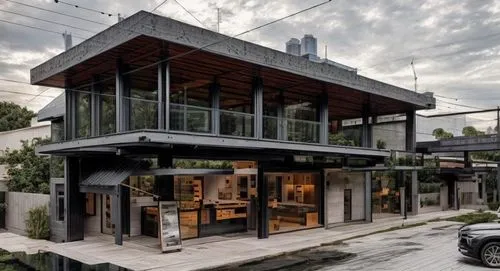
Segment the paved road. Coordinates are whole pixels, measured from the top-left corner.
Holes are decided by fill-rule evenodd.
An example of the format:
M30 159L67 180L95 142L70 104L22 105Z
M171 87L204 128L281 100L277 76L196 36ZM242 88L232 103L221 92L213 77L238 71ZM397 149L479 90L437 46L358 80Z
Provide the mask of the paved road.
M356 257L347 261L322 268L321 271L340 270L413 270L417 271L452 270L495 270L483 267L479 261L462 256L457 250L457 231L459 225L451 225L446 222L435 222L424 226L378 234L348 241L344 245L337 247L341 251L356 253Z

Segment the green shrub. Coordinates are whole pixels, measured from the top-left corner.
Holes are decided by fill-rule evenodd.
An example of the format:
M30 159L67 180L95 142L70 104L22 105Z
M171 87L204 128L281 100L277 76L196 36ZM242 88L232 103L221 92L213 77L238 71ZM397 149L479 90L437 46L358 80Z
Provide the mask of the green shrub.
M28 218L26 221L26 231L29 237L33 239L48 239L50 236L49 220L48 211L48 206L41 206L40 207L36 207L29 210L28 214Z
M499 210L498 209L500 205L500 202L489 202L488 205L489 209L493 211Z
M495 214L487 212L482 212L484 213L471 213L458 216L447 219L447 220L452 221L461 222L467 224L467 225L481 223L491 222L498 219L498 216Z

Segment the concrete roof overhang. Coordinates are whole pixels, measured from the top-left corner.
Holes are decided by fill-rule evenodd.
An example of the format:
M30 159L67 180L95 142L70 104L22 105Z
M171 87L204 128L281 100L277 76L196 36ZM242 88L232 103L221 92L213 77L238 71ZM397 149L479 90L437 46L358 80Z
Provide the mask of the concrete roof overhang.
M222 84L238 90L249 92L248 84L256 74L263 78L265 87L284 90L284 95L293 96L305 95L312 96L327 90L331 117L342 119L359 117L364 104L369 104L372 115L380 115L398 113L414 110L435 108L435 101L433 97L394 86L359 75L355 72L325 63L317 63L302 57L289 54L238 39L231 39L225 35L143 11L141 11L45 62L31 70L31 84L63 88L77 88L90 83L93 76L98 74L101 78L109 78L110 83L114 82L114 74L118 60L133 69L154 63L167 57L176 58L170 60L172 76L202 80L212 80L216 78ZM142 71L142 76L150 76L155 67ZM203 48L194 53L183 55L196 48Z
M259 159L263 160L270 159L277 159L292 155L307 155L311 156L366 157L377 159L382 159L390 156L390 151L355 147L311 144L295 142L282 142L271 140L259 140L250 138L226 137L207 135L176 133L153 130L136 131L56 143L41 146L36 149L38 154L48 154L66 156L99 155L107 154L112 155L148 155L171 152L176 158L192 158L245 160Z

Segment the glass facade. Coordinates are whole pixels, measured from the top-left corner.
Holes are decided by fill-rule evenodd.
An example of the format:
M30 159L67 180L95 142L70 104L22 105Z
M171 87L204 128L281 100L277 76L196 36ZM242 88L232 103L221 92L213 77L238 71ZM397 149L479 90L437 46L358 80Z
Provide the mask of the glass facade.
M105 82L99 96L100 114L99 113L100 119L100 124L99 131L100 135L104 135L114 133L116 132L116 111L115 86L113 80L112 84L109 82Z
M269 213L269 233L294 230L304 228L315 227L319 225L319 216L318 209L320 202L319 174L313 173L301 173L289 174L284 173L280 174L266 174L265 177L268 185L269 201L268 205Z
M82 138L90 136L90 117L91 119L90 112L91 108L90 107L90 103L91 97L90 92L84 91L75 92L76 98L76 108L77 106L76 115L76 138Z
M130 116L129 130L150 129L158 129L158 75L156 69L149 68L138 72L126 75L125 78L126 85L129 90L129 96L124 98L124 104L130 108Z

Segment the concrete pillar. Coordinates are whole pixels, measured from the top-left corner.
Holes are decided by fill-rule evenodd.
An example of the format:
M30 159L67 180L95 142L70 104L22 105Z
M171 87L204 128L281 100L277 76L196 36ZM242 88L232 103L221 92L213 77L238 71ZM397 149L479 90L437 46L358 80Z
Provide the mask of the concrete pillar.
M449 209L448 200L448 186L444 185L443 184L440 188L440 202L441 210L444 211L448 210Z
M65 108L66 108L64 120L65 128L65 139L68 140L74 139L76 136L76 102L77 94L74 90L67 88L65 91ZM70 86L70 82L66 82L67 85Z
M400 214L401 216L405 216L406 210L406 187L400 187Z
M487 205L488 201L487 203L488 196L487 198L486 187L486 175L482 175L481 180L482 186L481 184L482 190L481 192L480 190L480 192L482 196L483 204Z
M372 222L372 190L371 192L372 186L372 173L371 171L367 171L366 173L365 171L365 201L364 206L365 204L365 211L364 209L365 215L365 221L370 222Z
M253 88L253 94L254 116L254 137L260 139L263 137L263 83L262 78L258 77L254 77Z
M322 144L327 145L328 143L328 136L329 132L328 125L329 121L328 110L328 95L326 91L322 91L324 92L320 95L319 108L319 118L320 122L319 137L319 143Z

